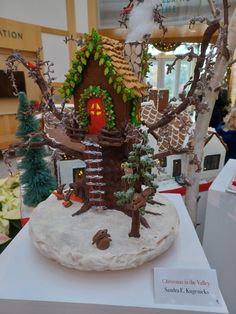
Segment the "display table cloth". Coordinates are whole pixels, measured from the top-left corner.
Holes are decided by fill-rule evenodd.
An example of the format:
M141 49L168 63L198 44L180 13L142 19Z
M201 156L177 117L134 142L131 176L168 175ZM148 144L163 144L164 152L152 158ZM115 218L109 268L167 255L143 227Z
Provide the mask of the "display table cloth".
M184 314L209 313L228 313L224 301L221 296L219 307L206 308L202 307L178 306L166 304L155 304L154 299L154 292L153 267L187 268L210 268L186 209L180 195L167 194L168 199L173 202L177 208L180 219L180 229L178 237L171 248L158 258L135 269L118 271L98 272L84 272L68 269L44 257L34 248L29 237L27 224L2 254L0 258L0 314L7 314L93 314L153 314L180 313Z

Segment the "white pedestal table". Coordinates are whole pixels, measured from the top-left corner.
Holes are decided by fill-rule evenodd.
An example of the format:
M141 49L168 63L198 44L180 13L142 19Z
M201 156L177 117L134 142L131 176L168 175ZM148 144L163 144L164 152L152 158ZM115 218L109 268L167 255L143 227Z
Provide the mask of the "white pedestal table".
M180 217L180 229L178 237L171 248L158 258L135 269L110 272L82 272L65 268L53 261L49 260L40 254L33 246L29 237L27 224L18 234L4 252L0 256L0 314L6 314L107 314L164 314L171 313L186 314L209 313L228 313L223 298L220 298L220 306L211 308L164 304L155 304L154 299L153 267L190 268L210 268L206 258L180 195L167 194L168 199L175 203Z

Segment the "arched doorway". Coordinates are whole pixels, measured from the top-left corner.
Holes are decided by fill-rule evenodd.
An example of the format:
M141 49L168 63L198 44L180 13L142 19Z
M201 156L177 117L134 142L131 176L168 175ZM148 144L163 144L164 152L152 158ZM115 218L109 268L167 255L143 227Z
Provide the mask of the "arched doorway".
M104 106L100 97L96 97L98 98L91 98L89 99L87 104L87 108L89 119L89 124L88 126L90 135L91 134L95 134L99 133L102 128L105 127L106 123L105 116Z

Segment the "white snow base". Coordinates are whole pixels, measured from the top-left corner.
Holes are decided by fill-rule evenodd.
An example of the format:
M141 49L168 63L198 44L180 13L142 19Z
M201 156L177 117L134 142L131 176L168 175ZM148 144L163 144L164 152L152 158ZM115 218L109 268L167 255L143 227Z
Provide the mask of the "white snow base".
M165 204L164 206L154 205L148 205L145 210L162 213L161 217L148 214L144 215L151 227L147 229L141 226L141 237L137 239L128 237L131 226L131 218L116 210L107 210L98 212L90 210L83 214L72 218L72 214L78 210L81 205L80 203L74 203L70 208L64 208L61 201L56 200L56 196L52 195L45 201L39 204L32 214L29 224L30 235L34 244L42 254L49 258L54 260L67 267L85 271L93 271L116 270L133 268L153 259L168 249L175 239L177 235L179 224L179 218L174 205L169 202L162 194L156 194L155 200ZM112 240L110 247L104 251L97 249L96 245L92 245L92 238L99 229L107 229L111 236Z

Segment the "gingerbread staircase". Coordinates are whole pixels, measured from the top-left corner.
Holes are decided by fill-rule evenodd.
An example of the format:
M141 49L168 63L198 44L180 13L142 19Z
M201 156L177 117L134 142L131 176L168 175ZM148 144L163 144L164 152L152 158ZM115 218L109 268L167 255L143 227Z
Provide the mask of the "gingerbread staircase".
M85 156L85 162L87 166L85 172L87 189L88 191L88 199L89 207L97 210L101 209L102 210L106 208L105 203L105 188L106 184L104 181L103 172L102 174L103 168L102 147L96 143L87 140L82 142L86 147L84 152Z

